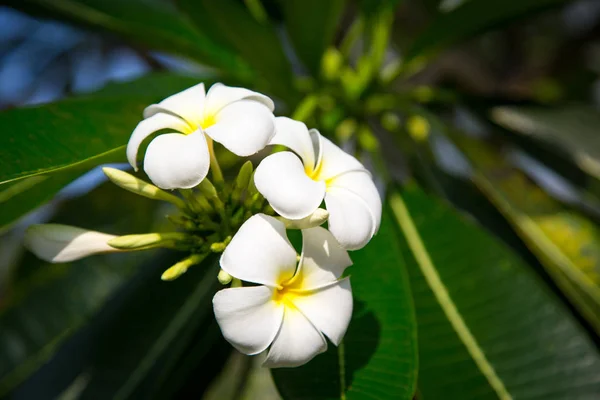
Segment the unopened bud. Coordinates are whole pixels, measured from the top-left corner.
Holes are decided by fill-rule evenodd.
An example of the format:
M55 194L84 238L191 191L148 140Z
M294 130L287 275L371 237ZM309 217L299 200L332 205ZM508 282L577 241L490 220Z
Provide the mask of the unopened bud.
M421 142L427 139L430 133L430 125L427 119L419 115L412 115L407 121L406 126L409 133L413 138L416 142Z
M306 229L322 225L329 217L329 213L326 209L319 208L310 215L304 218L297 220L293 220L282 217L276 217L284 224L287 229Z
M233 277L228 273L221 269L217 277L218 281L223 285L227 285L228 284L232 281Z
M186 208L185 202L181 199L173 195L126 172L114 168L104 167L103 171L110 181L122 188L136 194L152 199L170 202L180 208Z
M209 249L213 252L218 253L222 253L230 242L231 240L231 236L229 236L222 242L216 242L211 244Z
M168 269L162 274L161 279L165 281L169 281L173 280L177 278L186 272L192 266L198 264L202 262L206 256L206 254L194 254L183 260L174 265Z
M176 242L184 241L190 237L183 233L175 232L170 233L157 233L139 234L120 236L107 241L109 245L114 248L124 250L136 250L160 247L170 247Z
M236 178L234 188L232 194L232 198L234 202L239 203L243 192L247 188L253 172L253 166L251 161L246 161L242 166Z
M322 73L323 77L327 80L332 81L338 78L340 70L343 64L343 57L340 51L334 47L329 47L323 55L321 66Z

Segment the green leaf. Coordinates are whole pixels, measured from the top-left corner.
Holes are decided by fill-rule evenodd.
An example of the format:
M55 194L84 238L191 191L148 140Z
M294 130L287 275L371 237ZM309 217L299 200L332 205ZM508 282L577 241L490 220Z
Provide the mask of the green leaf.
M277 36L273 26L266 21L261 22L257 21L242 3L234 0L176 0L179 7L197 27L216 41L232 49L243 57L245 61L253 67L257 73L256 79L270 91L283 99L295 101L297 96L292 84L293 75L290 64L283 50L282 44Z
M319 76L322 56L327 47L331 44L345 5L345 0L331 0L327 1L317 0L284 0L282 5L284 20L289 36L297 54L314 77Z
M518 170L510 165L501 157L497 155L493 148L480 141L456 135L454 141L471 161L476 170L472 180L513 226L522 239L545 267L550 275L600 335L600 228L583 215L560 204Z
M211 40L202 30L198 31L168 2L155 0L7 0L10 6L41 16L59 18L118 34L134 42L145 46L152 50L161 50L178 54L193 58L204 64L211 65L242 76L248 76L248 67L236 54Z
M387 9L392 10L399 4L401 0L358 0L358 5L361 12L368 18L369 18L379 12L383 9Z
M486 399L593 398L600 390L596 372L600 367L600 354L585 330L578 324L565 306L519 258L490 234L469 222L443 204L413 188L391 196L390 202L397 221L406 238L405 251L418 324L419 340L419 389L424 399Z
M555 6L559 6L568 0L471 0L447 13L440 12L420 36L419 35L408 51L405 59L407 63L420 56L426 56L433 52L486 31L491 30L513 20L519 19Z
M113 98L101 98L99 99L73 99L35 107L9 110L0 113L0 124L5 130L0 141L0 184L23 178L66 169L105 156L114 151L123 151L124 161L124 146L137 123L141 120L142 111L149 101Z
M95 346L95 356L88 367L90 371L88 384L81 398L98 398L125 399L137 397L142 398L152 398L158 389L164 386L174 386L174 381L167 379L169 373L189 356L184 351L192 342L201 341L205 354L219 341L223 341L212 313L212 297L220 285L217 280L218 264L215 256L192 269L180 278L172 282L160 281L160 273L150 274L145 279L117 312ZM201 363L203 358L199 357L191 362ZM140 336L140 327L144 332Z
M415 390L417 363L415 322L404 263L398 244L400 237L394 225L390 211L386 211L383 216L381 228L376 236L364 249L351 253L354 264L349 270L355 303L353 315L348 331L339 349L330 344L327 352L318 356L304 366L292 369L273 369L272 373L279 390L285 399L325 398L330 399L411 399Z
M20 278L9 285L0 305L0 398L6 394L49 360L65 340L81 329L88 320L100 310L113 293L123 286L136 271L139 265L152 258L153 251L134 254L113 254L93 257L66 264L49 264L36 259L31 253L27 253L15 273ZM80 199L64 203L55 222L77 224L87 218L86 228L104 230L110 225L113 233L121 229L127 229L145 231L150 230L152 219L148 217L156 207L156 202L140 200L132 194L126 193L109 183Z
M600 112L588 106L567 106L560 108L522 107L498 107L492 110L492 117L495 122L509 129L547 141L566 149L580 168L590 175L600 179L600 136L598 132L600 128Z

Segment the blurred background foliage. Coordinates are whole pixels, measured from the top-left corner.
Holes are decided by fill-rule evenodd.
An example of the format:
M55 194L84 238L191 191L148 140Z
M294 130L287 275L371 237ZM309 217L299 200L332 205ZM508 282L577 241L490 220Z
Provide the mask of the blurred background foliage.
M4 0L0 1L0 153L0 397L19 399L125 399L176 398L237 399L303 398L382 399L599 399L600 395L600 3L593 0ZM145 106L200 82L247 86L275 98L277 113L305 121L360 158L373 171L386 203L381 231L365 249L352 253L355 312L342 348L333 348L301 368L269 371L260 367L260 360L239 355L222 338L212 314L211 297L218 288L216 256L170 284L159 281L161 271L179 258L169 251L98 256L72 263L52 265L38 260L21 246L24 229L32 223L52 221L118 234L164 230L169 209L106 184L97 165L125 162L124 147ZM226 174L236 174L239 162L220 149Z

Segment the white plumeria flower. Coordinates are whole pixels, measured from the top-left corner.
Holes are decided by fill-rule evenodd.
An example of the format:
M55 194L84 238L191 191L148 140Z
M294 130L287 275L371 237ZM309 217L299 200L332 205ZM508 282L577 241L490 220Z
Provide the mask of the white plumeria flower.
M43 224L39 225L34 225L28 228L24 242L26 247L32 251L35 255L44 260L55 263L67 262L77 260L95 254L122 251L107 244L109 240L116 238L116 236L108 234L65 225L55 224Z
M139 123L132 134L127 147L128 162L137 170L137 155L141 144L147 137L160 130L173 130L179 133L165 133L153 139L147 148L144 160L144 170L156 185L164 189L191 188L200 183L208 173L213 140L220 143L229 150L239 156L249 156L264 148L274 135L273 101L266 96L246 89L226 86L219 83L213 85L205 95L204 83L197 85L169 97L157 104L151 105L144 110L144 120Z
M381 199L370 174L357 159L346 153L314 129L308 130L305 124L285 117L278 117L275 122L276 134L270 144L284 145L296 153L286 151L276 153L265 158L257 168L254 179L257 189L267 200L275 211L285 218L294 219L302 219L314 212L324 199L329 214L328 225L332 234L344 248L352 250L362 248L379 229L382 205Z
M251 355L260 353L271 346L264 364L268 367L292 367L302 365L327 349L326 335L337 347L344 336L352 314L352 296L349 278L340 278L344 270L352 263L347 253L325 228L317 227L303 230L303 250L299 264L296 269L296 252L287 238L284 224L276 219L262 214L257 214L245 222L226 249L221 258L221 268L233 277L259 285L224 289L218 292L213 299L215 316L225 338L242 353Z

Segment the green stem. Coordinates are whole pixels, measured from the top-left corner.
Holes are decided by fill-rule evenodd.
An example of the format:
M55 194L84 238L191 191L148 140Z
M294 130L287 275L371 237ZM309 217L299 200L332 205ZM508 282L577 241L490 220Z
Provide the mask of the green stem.
M224 182L224 178L219 164L215 154L214 149L213 140L207 137L207 142L209 150L210 158L210 163L211 171L213 179L218 186L223 186Z

